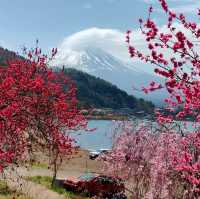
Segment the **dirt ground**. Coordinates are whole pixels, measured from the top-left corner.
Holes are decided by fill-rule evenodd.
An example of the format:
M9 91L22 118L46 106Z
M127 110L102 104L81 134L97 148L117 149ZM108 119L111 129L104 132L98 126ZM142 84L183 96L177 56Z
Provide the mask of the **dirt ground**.
M59 168L58 174L58 178L65 178L74 176L77 177L83 173L87 171L101 173L102 169L102 163L96 160L90 160L89 157L89 152L85 150L78 150L77 153L73 154L69 159L64 159L61 166ZM30 167L28 170L23 167L19 168L20 173L23 173L23 175L28 176L40 175L52 176L52 170L47 168L48 166L48 157L44 156L45 155L41 153L37 153L37 162L39 162L37 167Z
M13 173L12 171L12 179L8 181L9 187L10 187L14 190L18 190L31 197L31 198L38 199L40 198L45 199L59 199L64 198L64 197L43 187L44 186L36 185L31 182L27 182L22 178L19 176L52 176L52 170L48 168L48 158L43 155L45 154L39 153L37 155L37 161L40 162L37 166L38 167L20 167ZM101 170L101 166L102 166L98 161L89 159L89 152L84 150L80 150L75 154L69 160L65 159L63 162L61 167L58 172L57 177L63 179L65 179L69 177L76 177L80 176L83 172L87 171L96 172L100 172ZM11 177L9 170L7 175Z
M71 177L77 177L81 175L83 173L87 171L101 173L102 169L102 163L96 160L90 160L89 157L89 152L85 150L80 150L75 154L69 160L65 159L62 164L57 174L57 178L64 179ZM42 154L37 154L37 161L41 162L39 163L37 167L20 167L17 169L17 173L21 176L52 176L52 170L47 168L48 166L48 158L46 157ZM28 185L29 186L28 190L31 190L32 197L34 192L35 194L33 198L40 198L39 195L44 199L58 199L62 198L57 194L45 189L38 185L37 184L38 187L34 186L31 182L27 185L28 184L26 183L21 183L26 185L23 190L27 190Z
M82 172L87 171L96 172L100 173L102 169L102 165L103 166L101 162L96 160L90 160L89 157L89 152L85 150L79 150L77 154L73 156L73 158L69 160L65 160L62 165L61 170L74 170Z

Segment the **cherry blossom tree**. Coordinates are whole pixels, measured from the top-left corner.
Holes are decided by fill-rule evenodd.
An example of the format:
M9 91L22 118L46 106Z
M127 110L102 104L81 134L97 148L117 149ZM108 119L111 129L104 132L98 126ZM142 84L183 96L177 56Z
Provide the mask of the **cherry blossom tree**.
M73 140L69 135L69 131L87 127L86 126L86 121L77 108L76 87L74 83L61 72L59 73L54 71L48 67L48 63L55 55L57 50L53 48L50 58L42 54L41 50L37 47L29 51L25 49L24 50L25 55L27 55L27 59L16 59L8 62L7 67L0 67L0 152L0 167L1 171L10 165L15 164L19 164L31 158L36 150L41 150L49 155L50 163L54 165L54 180L56 177L57 167L58 163L64 156L72 153L74 147Z
M177 106L181 106L183 108L173 117L166 117L167 121L175 119L181 119L189 115L193 115L198 122L200 117L199 114L199 81L198 81L200 73L199 68L199 47L198 40L200 36L200 27L195 22L187 21L186 17L182 14L177 14L170 10L165 0L159 0L163 10L167 16L168 20L164 30L162 31L151 18L153 8L150 6L147 20L139 19L141 34L144 36L146 45L149 50L146 52L142 52L131 43L131 30L127 31L126 40L128 44L129 51L131 58L137 58L147 63L149 63L155 66L155 73L165 78L165 86L152 81L148 87L142 89L147 93L159 89L166 88L169 93L169 98L165 99L167 106L166 108L173 113L176 111ZM199 10L197 15L198 17L200 14ZM134 41L134 34L133 39Z
M157 26L156 22L152 19L153 9L151 5L148 11L147 19L139 19L141 35L143 36L146 49L139 49L134 43L134 31L128 30L126 36L126 40L130 55L133 59L138 59L143 62L153 65L155 73L165 79L165 83L162 85L153 81L148 86L141 89L147 94L158 89L166 88L170 96L165 99L165 111L155 110L157 122L158 133L155 134L153 129L148 126L143 125L128 127L128 133L126 127L122 129L114 143L113 149L109 155L104 157L107 167L112 175L120 175L125 180L133 179L132 184L133 188L132 193L133 198L198 198L200 194L200 133L198 127L200 120L200 56L199 51L200 25L196 22L187 20L184 14L172 12L169 7L166 0L158 0L164 13L167 18L167 22L164 28ZM194 130L187 129L185 133L176 128L172 128L178 120L183 120L187 117L194 117ZM197 20L200 16L200 10L197 11Z
M134 199L149 198L147 199L156 198L195 198L199 194L197 186L193 184L198 178L199 172L197 164L193 165L191 164L195 156L194 143L197 138L193 136L198 134L189 134L183 137L181 134L177 133L177 128L172 127L171 125L167 128L164 126L162 127L155 124L129 121L130 122L121 122L116 125L115 131L114 144L112 150L99 158L104 162L104 172L117 178L120 178L126 181L126 189Z

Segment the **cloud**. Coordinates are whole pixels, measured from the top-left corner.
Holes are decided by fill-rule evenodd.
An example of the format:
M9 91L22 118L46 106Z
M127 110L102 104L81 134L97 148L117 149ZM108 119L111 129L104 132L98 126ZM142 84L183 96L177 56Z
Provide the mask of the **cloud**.
M125 41L125 33L118 30L112 29L105 29L93 27L94 28L87 29L76 33L72 35L65 38L58 46L58 55L57 59L62 65L65 60L65 59L69 59L69 53L73 54L70 59L71 61L75 60L75 57L79 55L76 53L79 53L87 48L99 48L105 51L122 60L127 61L129 60L129 56L127 48Z
M92 48L96 48L100 49L109 53L115 57L125 62L130 63L138 63L138 59L131 59L128 50L127 45L125 41L125 32L115 29L106 29L93 27L76 33L69 36L64 39L58 46L58 53L56 58L53 64L58 65L64 65L69 64L76 65L79 61L80 57L84 54L85 49ZM139 29L132 32L132 39L135 47L139 49L143 52L147 52L147 45L144 37L141 33ZM164 27L161 29L163 30L166 28Z
M119 59L125 62L134 64L134 66L138 66L142 67L141 62L137 59L131 59L127 49L127 45L125 41L125 33L119 30L115 29L105 29L93 27L76 33L69 36L64 39L58 46L58 53L53 65L65 65L67 64L72 65L76 65L81 60L81 56L84 55L86 48L98 48L109 53ZM131 42L137 49L146 54L150 54L144 37L139 29L137 29L132 32L131 38ZM172 25L178 30L183 31L188 39L195 40L192 37L191 32L185 30L183 26L177 23ZM164 54L165 58L169 60L172 55L172 51L169 49L167 49L163 52L163 49L160 49L160 53ZM169 33L169 31L166 25L159 27L160 32ZM199 52L200 48L199 45L195 47L195 52ZM147 69L150 70L152 69Z

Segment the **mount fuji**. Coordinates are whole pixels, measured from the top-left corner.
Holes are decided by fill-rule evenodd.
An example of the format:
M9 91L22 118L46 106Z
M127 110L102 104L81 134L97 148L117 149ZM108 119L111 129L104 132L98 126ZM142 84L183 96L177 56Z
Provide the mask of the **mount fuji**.
M140 68L133 65L134 64L127 63L119 59L107 52L99 48L87 47L78 50L74 50L68 49L61 53L58 53L56 60L60 60L58 62L56 61L54 65L61 66L69 67L70 68L74 68L103 79L117 86L121 89L126 91L127 93L135 96L139 98L143 98L146 100L151 101L156 105L161 106L163 103L163 99L167 96L166 92L160 91L156 91L147 95L142 92L138 91L134 88L140 89L144 86L146 86L153 80L157 82L161 82L161 78L157 76L144 71Z

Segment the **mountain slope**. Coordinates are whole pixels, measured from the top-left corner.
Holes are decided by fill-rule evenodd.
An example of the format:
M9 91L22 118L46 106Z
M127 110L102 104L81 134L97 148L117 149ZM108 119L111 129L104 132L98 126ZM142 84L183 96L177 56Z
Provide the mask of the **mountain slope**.
M136 112L137 111L144 111L147 113L151 113L153 109L154 105L150 102L145 101L142 99L137 99L134 97L129 95L124 91L121 90L115 86L110 83L103 80L99 78L95 77L83 72L68 68L69 69L65 69L65 74L71 77L77 83L78 91L78 98L82 107L108 108L117 109L123 108L127 108L131 109ZM112 65L117 65L117 62L110 64L110 57L104 54L103 50L99 58L98 57L100 52L101 51L97 50L95 55L95 51L88 51L86 55L83 53L79 60L80 60L79 64L81 67L81 61L83 65L87 65L84 61L91 60L89 61L95 60L90 64L92 65L96 64L102 67L101 62L105 66L102 70L107 70L108 66L110 67L109 71L115 70ZM14 52L0 47L0 66L7 66L7 61L15 59L25 59ZM99 72L102 68L97 68ZM59 70L61 69L56 69Z
M152 80L159 82L161 82L161 78L155 75L145 72L140 68L136 68L132 65L125 63L108 53L98 48L91 48L87 47L87 48L79 50L70 50L61 55L58 52L57 60L59 60L57 65L64 65L67 67L74 68L86 72L90 74L108 81L117 86L121 89L124 90L130 94L140 98L143 98L149 101L151 101L158 105L162 104L163 100L166 96L166 93L162 91L157 91L151 94L147 95L141 92L134 90L133 88L141 89L143 86L147 86Z
M95 77L84 72L79 71L71 68L64 69L64 73L76 82L78 90L78 99L80 102L81 106L85 107L106 108L119 109L123 108L127 108L133 110L133 112L143 111L147 113L152 113L154 106L151 102L144 101L143 99L138 99L133 96L129 95L124 91L121 90L115 86L108 82L102 79Z
M20 59L24 59L22 57L18 55L14 52L4 48L0 47L0 66L5 66L7 65L7 61L10 60L16 59L16 58Z

